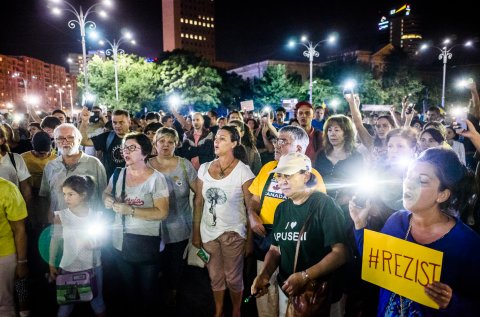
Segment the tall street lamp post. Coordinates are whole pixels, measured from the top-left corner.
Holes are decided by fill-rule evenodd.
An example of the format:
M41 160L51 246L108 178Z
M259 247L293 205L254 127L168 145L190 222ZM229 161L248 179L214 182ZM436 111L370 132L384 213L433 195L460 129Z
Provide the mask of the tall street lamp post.
M107 17L107 13L103 10L99 10L101 5L111 7L113 3L109 0L105 0L100 3L92 4L84 13L82 6L79 6L78 11L70 2L63 0L50 0L50 3L55 4L52 8L52 14L60 15L62 11L66 11L72 13L75 17L75 19L70 20L67 24L69 28L74 29L77 24L80 29L82 48L83 65L84 77L85 91L88 91L88 75L87 62L86 45L85 38L86 34L85 29L88 28L92 30L96 29L96 25L94 21L88 20L88 17L91 13L96 12L102 17ZM66 6L62 8L55 5L61 5L62 3Z
M130 32L125 32L118 41L115 38L112 43L108 40L101 40L100 43L101 45L108 44L110 48L108 48L105 52L107 56L113 56L114 63L114 67L115 85L116 99L117 103L119 102L118 77L118 54L123 54L126 52L119 46L128 41L134 45L136 44L135 40Z
M12 74L12 78L16 78L22 80L24 87L25 94L24 97L25 104L28 111L28 104L30 103L31 99L30 97L29 99L28 88L28 81L18 73L16 72ZM37 76L34 75L30 77L33 79L37 79Z
M432 46L440 51L439 57L437 58L443 62L443 71L442 90L441 105L444 110L445 108L445 96L446 76L446 72L447 62L451 59L453 55L451 51L452 51L452 49L462 44L456 44L449 47L451 43L450 39L445 39L442 44L445 45L442 47ZM428 48L430 46L426 44L423 44L420 48L420 50L424 50ZM472 46L472 41L467 41L467 42L462 45L468 47Z
M303 45L307 50L303 52L303 56L309 59L309 102L312 103L312 94L313 84L312 80L313 74L313 63L314 57L319 57L319 52L316 50L319 45L324 42L333 43L336 41L336 36L332 35L327 39L319 41L315 44L311 41L308 40L306 36L302 36L300 42L290 41L288 45L293 48L297 44Z

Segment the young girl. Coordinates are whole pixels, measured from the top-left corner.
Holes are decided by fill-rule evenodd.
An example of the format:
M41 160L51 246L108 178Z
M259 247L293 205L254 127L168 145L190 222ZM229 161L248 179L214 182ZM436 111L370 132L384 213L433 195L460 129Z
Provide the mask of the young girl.
M64 271L69 272L77 272L87 270L93 268L96 279L96 284L91 285L97 288L96 293L96 297L89 303L97 316L106 316L105 311L105 306L102 294L102 270L100 256L100 250L93 229L98 226L99 220L92 209L89 206L89 201L93 194L95 188L93 178L90 176L73 175L66 179L62 186L63 194L68 208L60 211L55 211L54 226L54 234L52 238L50 250L50 276L53 281ZM74 308L74 304L59 305L58 317L66 317L70 315ZM63 238L63 252L58 270L55 265L55 258L59 249L59 242Z

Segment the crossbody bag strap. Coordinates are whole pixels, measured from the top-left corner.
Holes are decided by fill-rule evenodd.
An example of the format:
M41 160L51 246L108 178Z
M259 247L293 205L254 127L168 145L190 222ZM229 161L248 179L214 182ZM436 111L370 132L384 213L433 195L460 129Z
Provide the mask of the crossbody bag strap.
M294 263L293 273L297 272L296 271L298 258L301 240L301 238L306 230L311 221L312 218L314 213L323 210L327 198L325 197L322 201L320 206L319 208L314 210L309 213L303 226L298 237L295 254Z
M263 204L263 202L267 191L272 179L273 179L274 173L270 173L264 186L262 190L261 196L260 199L260 208ZM261 211L260 209L259 213Z
M121 194L121 202L124 203L125 201L125 193L126 175L126 169L128 168L124 168L123 171L122 189ZM123 232L125 233L126 230L125 225L125 215L122 215L122 222Z
M190 183L186 169L186 167L185 163L184 158L179 157L180 162L183 173L184 176L186 180L190 187Z

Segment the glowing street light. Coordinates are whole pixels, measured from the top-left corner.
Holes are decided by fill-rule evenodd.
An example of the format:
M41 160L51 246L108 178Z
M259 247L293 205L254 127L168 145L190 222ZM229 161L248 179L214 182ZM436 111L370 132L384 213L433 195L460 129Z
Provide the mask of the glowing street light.
M88 75L86 49L85 38L86 34L85 29L87 27L91 30L96 30L96 25L94 21L88 20L88 17L91 13L96 12L102 17L106 17L107 16L106 12L100 9L101 6L108 7L112 7L112 1L107 0L91 5L84 13L81 5L78 10L69 2L64 0L50 0L50 3L54 5L52 8L52 13L56 15L60 15L62 11L66 11L74 15L75 19L70 20L67 24L69 28L74 29L78 25L80 29L81 41L82 45L83 63L84 77L85 91L88 91ZM57 5L62 5L62 4L66 7L61 8Z
M289 47L293 47L298 44L303 45L307 50L303 52L303 56L309 59L310 76L309 83L309 102L312 103L312 91L313 85L312 81L313 71L313 61L314 57L319 57L319 52L315 49L322 43L327 42L331 44L337 41L336 35L332 35L328 38L320 41L315 44L311 41L310 42L306 36L301 36L300 42L290 41L288 44Z
M28 109L29 100L30 100L28 93L28 81L18 73L16 72L14 73L13 73L11 77L14 78L16 78L22 80L24 86L25 96L24 94L24 99L26 103L27 109ZM32 79L37 79L37 76L31 76Z
M127 31L122 35L118 41L115 38L112 43L108 40L104 40L100 41L100 44L103 45L106 43L110 46L105 52L108 57L113 55L114 65L115 87L116 97L117 104L119 100L118 81L118 53L123 54L126 52L122 49L120 49L120 45L121 45L127 41L134 45L137 43L133 39L133 35Z
M457 44L450 46L451 40L447 38L442 42L443 46L442 47L432 46L440 51L438 59L443 61L443 72L442 91L442 95L441 104L442 108L445 108L445 95L446 73L446 68L448 60L452 58L453 54L451 53L452 49L463 44ZM467 41L462 45L466 47L470 47L474 44L472 41ZM420 46L420 50L426 50L431 46L424 44Z

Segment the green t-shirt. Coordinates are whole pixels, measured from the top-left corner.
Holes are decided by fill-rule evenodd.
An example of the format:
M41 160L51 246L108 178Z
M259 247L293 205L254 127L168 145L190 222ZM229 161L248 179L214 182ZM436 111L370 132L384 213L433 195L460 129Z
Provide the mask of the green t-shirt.
M273 227L273 240L272 244L280 248L281 256L279 270L278 281L280 286L293 273L296 245L301 230L310 212L314 212L312 218L308 227L305 231L301 241L296 272L302 271L321 261L331 250L331 245L345 242L345 219L342 211L333 199L325 194L318 192L314 192L303 204L296 205L289 199L281 203L276 209ZM325 200L325 205L320 211L321 203Z

